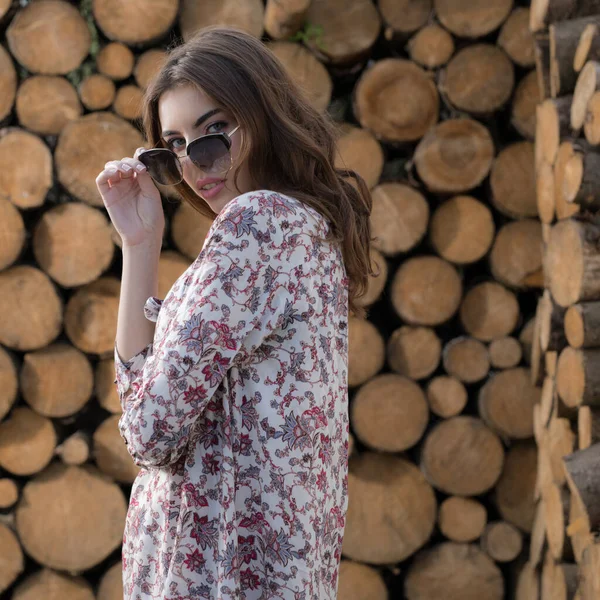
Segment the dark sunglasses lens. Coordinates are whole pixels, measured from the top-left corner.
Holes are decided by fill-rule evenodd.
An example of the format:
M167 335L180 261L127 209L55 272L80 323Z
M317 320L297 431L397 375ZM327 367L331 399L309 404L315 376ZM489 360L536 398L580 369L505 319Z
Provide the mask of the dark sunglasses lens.
M173 185L181 182L182 178L181 164L172 153L162 150L151 151L141 153L138 158L146 167L152 178L159 183L165 185Z
M210 171L221 168L225 163L229 164L229 150L223 138L219 137L212 138L208 137L199 139L198 141L190 145L189 150L189 156L192 162L198 167L205 171Z

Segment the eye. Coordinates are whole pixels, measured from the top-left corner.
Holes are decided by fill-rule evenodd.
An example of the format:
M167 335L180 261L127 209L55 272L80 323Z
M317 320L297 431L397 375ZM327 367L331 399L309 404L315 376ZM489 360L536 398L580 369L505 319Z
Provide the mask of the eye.
M218 133L226 130L229 124L225 121L218 121L214 123L213 123L207 127L206 131L208 132L206 133ZM219 127L215 130L210 131L209 130L214 127Z
M176 153L186 148L186 142L185 138L179 137L177 138L173 138L166 141L167 147L171 150Z

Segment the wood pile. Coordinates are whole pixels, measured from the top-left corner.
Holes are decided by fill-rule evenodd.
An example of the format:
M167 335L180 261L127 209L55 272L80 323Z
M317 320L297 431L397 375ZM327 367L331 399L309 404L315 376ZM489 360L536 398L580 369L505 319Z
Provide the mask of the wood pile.
M339 123L338 165L358 170L373 192L373 261L381 268L364 298L368 319L351 318L349 329L351 447L348 512L339 583L340 600L392 599L500 600L508 594L531 600L549 586L570 585L575 557L590 570L600 561L597 547L570 558L568 528L582 541L596 523L583 502L571 517L562 504L567 489L560 457L576 448L569 421L585 396L579 419L592 445L597 437L594 325L596 296L594 244L599 231L593 220L567 220L547 231L556 214L562 219L578 202L594 207L594 141L600 122L596 58L599 43L592 12L554 19L564 1L545 0L548 12L507 0L164 0L0 1L0 313L0 590L16 598L121 599L120 544L131 485L137 473L117 429L119 410L112 359L121 272L120 240L109 221L93 181L106 161L129 155L144 142L138 122L141 95L173 42L215 22L239 27L265 41L318 110L330 112ZM198 255L210 223L163 188L168 225L159 270L160 297ZM573 32L555 30L566 20L589 19L577 32L581 75L572 73L564 56ZM544 291L543 239L547 264L563 276L561 302ZM560 409L555 391L563 363L568 365L569 406ZM569 124L571 104L583 107L584 141ZM563 259L566 249L580 261L577 282ZM557 353L575 331L583 341L563 357ZM561 205L555 193L559 176L571 195ZM574 482L586 474L584 459L571 463ZM565 337L556 324L570 318L574 330ZM541 295L549 321L545 325L535 304ZM537 52L529 26L538 19ZM544 127L544 148L533 137ZM542 329L549 338L546 348L539 344ZM550 552L539 541L552 538ZM566 318L563 308L576 304Z
M584 0L576 3L533 0L530 12L530 27L535 37L537 72L543 98L537 109L535 156L539 216L543 224L543 252L544 290L537 304L532 353L532 382L542 385L541 401L534 408L534 430L538 451L537 506L528 564L522 584L539 590L541 597L589 600L600 598L600 545L596 538L600 521L599 473L600 457L600 421L597 411L600 341L600 291L596 265L600 263L600 248L595 241L600 233L598 215L600 192L597 170L600 160L599 82L600 66L600 2Z

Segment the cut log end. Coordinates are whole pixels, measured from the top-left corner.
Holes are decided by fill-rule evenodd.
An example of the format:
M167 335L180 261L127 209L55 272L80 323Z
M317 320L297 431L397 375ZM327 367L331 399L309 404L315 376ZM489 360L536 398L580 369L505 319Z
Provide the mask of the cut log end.
M6 37L10 50L20 64L32 73L49 74L66 74L80 66L89 51L91 40L91 35L87 24L77 7L68 2L60 0L51 0L43 2L33 2L18 11L6 31Z
M493 202L497 209L504 214L512 218L520 218L537 216L537 207L535 189L536 183L534 161L534 147L532 142L522 141L509 145L500 152L494 161L491 172L490 181Z
M432 326L441 324L451 318L458 308L462 294L462 283L455 268L449 263L439 258L432 256L420 256L405 261L395 275L392 282L391 296L393 305L398 314L409 323L417 325L425 325Z
M161 0L159 7L151 0L139 0L134 4L123 4L116 0L95 0L93 4L93 10L95 21L106 37L110 40L117 41L131 45L149 43L157 40L167 33L174 23L178 12L179 4L178 0Z
M565 315L565 332L569 345L575 348L580 348L584 345L585 339L585 326L581 306L575 305L568 308Z
M487 376L490 368L490 363L488 351L486 347L483 343L476 339L464 336L455 339L446 344L443 354L443 362L446 372L450 375L467 384L471 384L481 380Z
M491 3L484 0L473 0L466 4L456 0L435 0L434 4L437 16L444 27L459 37L466 38L476 38L484 36L498 28L507 18L511 11L513 4L511 0L497 0Z
M542 230L539 220L524 219L519 221L510 222L503 226L496 237L489 260L492 273L497 280L513 288L544 287L544 281L542 263Z
M491 366L497 369L505 369L515 367L519 364L523 355L522 347L519 341L515 338L506 336L492 341L489 346L489 353Z
M559 222L553 227L546 252L545 269L549 276L549 288L555 301L563 307L567 307L580 301L600 299L600 288L598 274L600 270L600 257L595 252L596 240L600 238L600 229L596 224L580 221L571 220Z
M530 18L529 9L525 7L517 7L512 12L501 28L497 43L510 57L514 62L522 67L532 67L535 63L533 37L529 28L529 20Z
M500 476L504 459L504 449L498 436L480 420L469 416L457 416L444 421L436 425L425 439L421 456L421 469L428 481L436 488L448 494L461 495L478 495L492 488Z
M373 324L365 319L351 318L348 325L348 342L349 352L348 383L350 387L361 385L370 379L381 370L385 361L385 345L381 334Z
M490 341L510 334L516 326L519 316L519 306L515 295L497 282L485 282L475 286L467 292L462 302L460 310L460 318L468 334L482 341Z
M96 566L120 546L127 508L125 497L117 484L100 475L96 469L90 466L83 467L69 466L54 462L46 471L28 482L23 489L23 499L16 511L16 527L21 542L28 555L41 564L54 569L69 571L83 571ZM85 508L85 517L65 519L64 514L79 515Z
M536 199L538 215L542 224L550 224L554 221L555 213L555 203L554 174L553 169L551 164L543 160L537 172L536 179L537 183L536 188Z
M352 403L352 421L355 433L361 441L370 447L379 451L394 452L403 451L415 445L424 433L429 417L428 405L423 392L417 384L405 377L394 374L384 374L374 378L359 389Z
M12 109L17 89L17 74L12 60L9 53L0 45L0 121L9 115Z
M387 357L391 370L399 374L415 380L422 379L432 374L438 366L441 355L441 341L436 334L434 329L427 327L419 327L403 326L394 331L390 337L387 347Z
M446 376L437 376L429 382L426 392L430 410L435 414L443 418L448 418L460 414L466 405L468 398L467 391L463 383L454 377Z
M379 184L372 190L373 208L371 212L371 226L373 230L374 246L387 256L394 256L412 249L422 240L426 233L429 220L429 206L423 194L413 187L400 183L391 182Z
M355 88L354 99L354 109L358 120L363 127L372 131L378 139L388 142L403 142L419 140L439 119L439 98L436 86L431 77L422 69L412 61L393 58L388 58L378 61L364 71Z
M417 32L408 42L408 50L412 60L429 69L441 67L449 61L454 52L454 42L452 36L443 28L436 24L432 24L424 27Z
M465 598L469 596L492 600L501 600L504 596L504 581L501 571L487 555L475 545L447 542L421 552L410 565L405 582L405 591L407 600L418 600L424 598Z
M521 552L523 545L523 537L520 531L516 527L509 523L502 521L498 521L488 524L482 536L481 543L482 549L494 560L498 562L509 562L514 560Z
M494 145L488 129L475 120L460 118L445 121L429 130L417 146L414 156L417 172L428 188L433 192L452 193L466 192L480 184L490 171L494 155Z
M96 58L96 64L99 72L104 75L116 81L127 79L132 74L135 61L134 53L125 45L119 42L111 42L101 49Z
M347 558L376 565L395 563L410 556L426 543L434 529L437 512L436 498L431 487L424 479L418 468L412 463L397 456L381 453L363 452L351 458L348 480L348 493L353 499L348 508L344 541L344 553ZM403 510L401 515L394 507L392 499L402 499Z
M512 102L511 117L511 123L515 128L524 138L532 140L535 138L536 126L536 108L538 105L540 93L538 79L535 68L521 79L516 88Z
M487 521L487 512L485 507L475 499L452 496L443 501L439 508L438 522L441 531L449 540L462 543L475 541L481 536L485 528Z
M266 4L264 16L264 28L271 38L275 40L279 40L292 36L301 29L305 21L306 14L311 0L296 0L284 2L276 0L268 0Z
M466 264L475 262L483 257L489 251L494 239L495 227L491 211L486 205L469 196L457 196L446 201L438 207L432 217L430 229L430 236L433 247L441 257L455 264Z
M525 439L533 436L533 406L540 401L541 389L532 385L527 369L520 367L504 370L488 380L479 392L478 402L479 414L489 427L504 436L519 439Z
M498 47L488 44L473 44L462 49L450 60L441 81L441 88L452 105L460 110L477 115L484 115L493 113L505 104L511 96L515 82L513 65L505 53Z
M588 104L594 93L600 86L600 63L593 61L589 61L582 69L578 76L573 95L573 102L571 108L571 127L578 132L583 126L585 119Z
M86 78L79 86L79 92L82 103L90 110L101 110L110 106L114 99L116 91L114 82L106 76L99 74L93 74Z
M0 197L4 197L21 209L27 209L40 206L44 203L46 195L52 184L52 154L44 142L36 135L17 128L7 128L0 131L0 162L4 167L0 182Z

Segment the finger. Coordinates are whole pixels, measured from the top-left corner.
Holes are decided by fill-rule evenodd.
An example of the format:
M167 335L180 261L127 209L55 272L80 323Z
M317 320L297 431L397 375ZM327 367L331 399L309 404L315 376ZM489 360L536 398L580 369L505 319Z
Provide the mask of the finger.
M111 184L113 184L120 180L119 172L115 167L110 167L105 169L100 173L96 179L96 183L99 190L101 194L105 193L110 190Z
M120 161L110 161L105 164L105 170L112 171L112 175L110 178L111 183L116 183L121 180L125 173L120 169Z
M135 172L132 166L131 166L122 160L120 161L114 161L114 165L120 173L122 178L132 178Z
M132 167L132 169L138 173L144 172L146 170L146 166L138 160L130 158L124 158L123 157L122 162Z
M105 163L105 169L110 168L114 168L123 173L129 172L130 171L129 167L123 168L123 161L115 160Z

